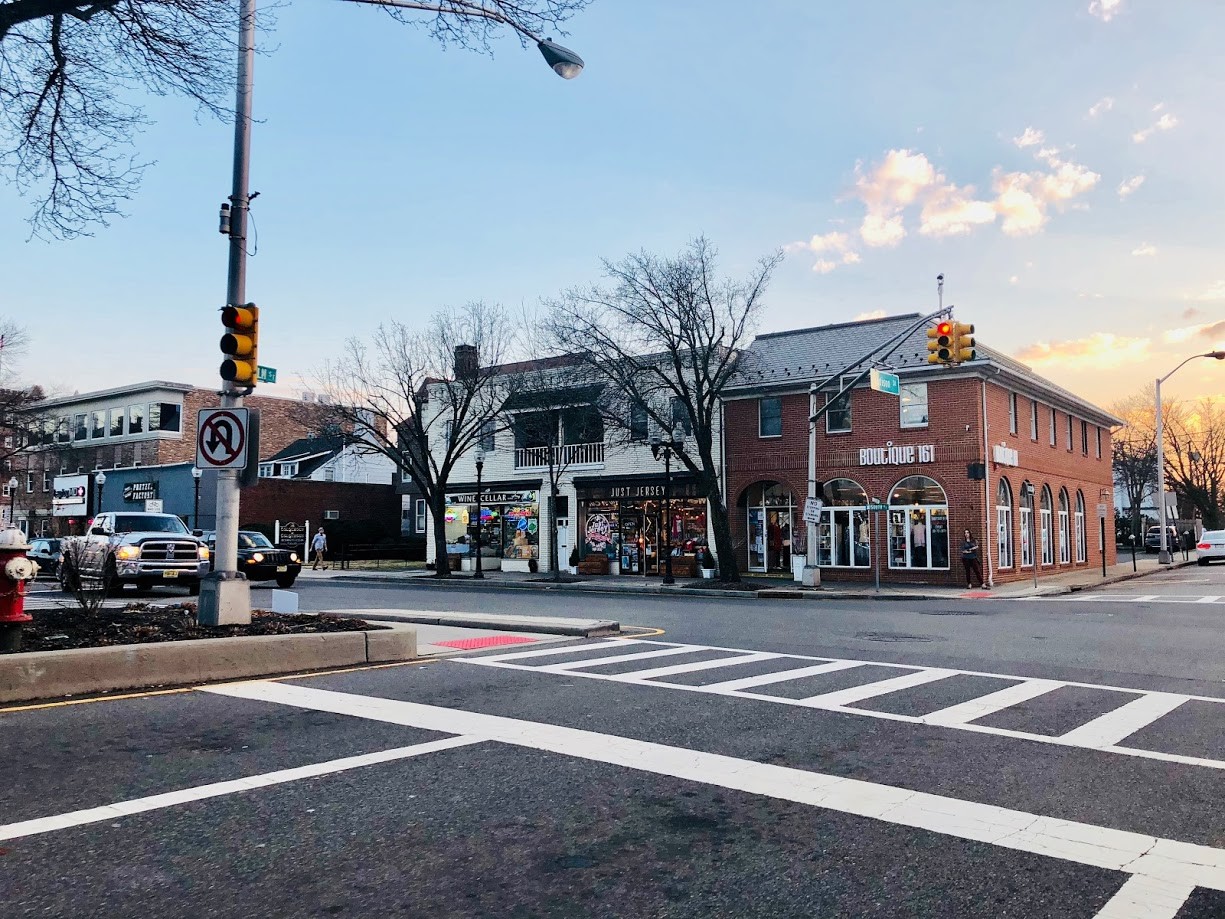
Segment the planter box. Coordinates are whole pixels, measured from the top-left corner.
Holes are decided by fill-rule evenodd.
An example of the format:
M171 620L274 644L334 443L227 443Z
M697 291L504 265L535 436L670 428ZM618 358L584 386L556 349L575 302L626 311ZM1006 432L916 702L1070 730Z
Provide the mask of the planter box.
M707 580L714 580L717 573L717 569L700 568L699 570L702 579Z
M695 557L674 557L671 561L672 572L675 577L694 578L698 577L698 573L697 561Z
M610 573L610 563L608 557L602 554L592 554L580 559L577 572L582 574L597 575L606 575Z

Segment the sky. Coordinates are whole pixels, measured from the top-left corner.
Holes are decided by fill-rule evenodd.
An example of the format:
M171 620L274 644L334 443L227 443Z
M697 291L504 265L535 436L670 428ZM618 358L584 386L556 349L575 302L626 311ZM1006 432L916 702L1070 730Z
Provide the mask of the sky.
M1071 0L815 3L810 0L597 0L571 21L561 42L584 56L587 68L575 81L558 80L536 52L505 36L488 56L438 45L423 31L394 23L383 11L336 0L301 0L281 6L256 64L251 179L258 250L249 263L248 298L261 306L260 363L278 369L278 384L260 392L286 395L307 387L348 336L366 338L388 318L415 325L437 308L482 299L516 311L573 285L599 280L600 261L641 249L674 254L700 233L715 242L724 274L740 277L773 250L787 252L769 290L761 332L936 308L936 274L959 321L975 323L978 338L1101 406L1131 394L1190 355L1225 346L1225 173L1222 169L1225 7L1219 0ZM139 155L154 163L124 217L84 239L48 242L29 238L30 201L0 185L0 315L26 325L32 341L21 366L25 379L66 394L161 378L206 386L216 383L227 255L216 214L231 185L232 126L202 115L182 98L144 99L154 124L136 140ZM1164 386L1173 399L1225 394L1225 362L1198 360Z

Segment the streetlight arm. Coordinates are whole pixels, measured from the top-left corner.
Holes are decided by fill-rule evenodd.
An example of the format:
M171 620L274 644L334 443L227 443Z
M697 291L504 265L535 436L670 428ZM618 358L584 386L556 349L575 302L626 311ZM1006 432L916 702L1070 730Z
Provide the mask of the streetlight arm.
M1225 360L1225 351L1213 351L1191 356L1185 359L1171 371L1161 378L1159 382L1163 383L1175 374L1179 370L1188 363L1193 360L1201 358L1213 358L1219 360Z

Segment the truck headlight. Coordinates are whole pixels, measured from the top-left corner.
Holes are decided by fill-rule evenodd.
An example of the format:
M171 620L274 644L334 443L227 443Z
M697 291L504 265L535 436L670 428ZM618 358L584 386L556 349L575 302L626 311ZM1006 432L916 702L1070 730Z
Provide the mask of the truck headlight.
M208 547L204 546L200 546L198 549L198 559L202 561L207 561L210 557L210 551Z
M139 559L140 555L140 551L139 547L133 546L121 546L116 551L116 558L120 560L132 560Z
M261 552L257 552L252 555L250 562L254 563L258 563L264 561L264 556Z

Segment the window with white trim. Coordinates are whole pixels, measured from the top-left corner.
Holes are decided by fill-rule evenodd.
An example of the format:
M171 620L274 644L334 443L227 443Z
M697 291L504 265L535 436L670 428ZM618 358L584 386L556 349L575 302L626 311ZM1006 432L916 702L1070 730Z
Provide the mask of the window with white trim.
M1049 442L1051 447L1055 447L1057 443L1057 432L1056 411L1053 406L1050 408L1049 431Z
M422 535L426 529L426 501L423 497L415 500L415 532Z
M1085 520L1085 504L1083 492L1078 489L1076 497L1075 522L1076 550L1076 562L1081 563L1086 562L1087 554Z
M997 522L997 540L999 556L998 568L1009 569L1014 565L1013 551L1012 506L1012 493L1010 485L1006 477L1001 477L998 484L996 512Z
M781 437L782 433L782 409L780 397L763 397L758 400L759 416L759 438Z
M1074 420L1070 412L1067 417L1067 427L1066 432L1067 436L1066 441L1066 447L1068 452L1073 451L1073 430Z
M1096 458L1100 460L1102 457L1102 428L1098 425L1096 428Z
M1036 442L1038 438L1038 403L1036 399L1031 399L1031 405L1030 434L1031 440Z
M851 400L851 390L848 389L839 399L836 392L827 394L827 403L829 407L826 413L826 433L849 433L852 429Z
M825 483L823 494L824 505L817 529L818 548L817 565L823 567L870 568L870 527L867 508L868 496L865 489L856 481L844 477Z
M1052 529L1052 498L1049 486L1044 485L1041 494L1040 517L1039 521L1040 531L1039 543L1041 550L1041 565L1054 565L1054 541Z
M1018 431L1018 418L1017 420L1018 411L1017 394L1014 392L1009 392L1009 433L1015 435Z
M1068 492L1062 487L1059 496L1058 522L1059 534L1059 560L1062 565L1070 564L1071 558L1071 548Z
M929 423L928 402L928 390L927 383L901 384L899 397L900 411L900 427L905 428L927 427Z
M947 498L943 489L935 480L923 475L914 475L905 477L891 489L888 516L888 539L889 567L896 569L934 569L947 570L949 566L949 538Z

